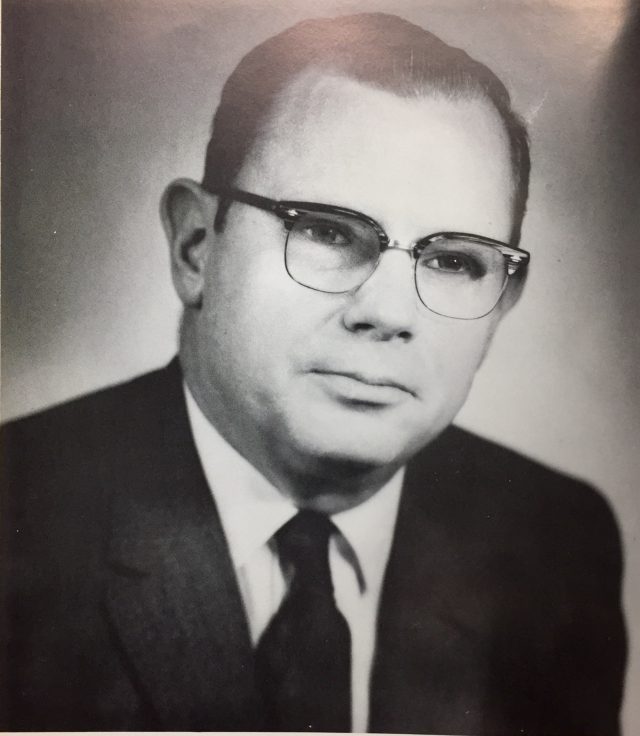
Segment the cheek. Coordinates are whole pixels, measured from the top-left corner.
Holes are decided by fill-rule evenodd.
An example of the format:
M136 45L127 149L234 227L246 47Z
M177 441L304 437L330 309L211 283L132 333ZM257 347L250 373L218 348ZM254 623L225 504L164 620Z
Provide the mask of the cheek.
M248 241L254 245L244 245L243 241L231 239L221 242L213 252L207 267L207 283L206 287L210 313L213 319L221 323L225 321L238 330L246 331L256 324L271 318L278 302L273 296L278 294L282 287L283 276L287 277L284 267L284 259L278 248L260 248L255 239Z
M437 325L429 331L429 338L424 341L423 358L425 365L430 365L435 373L434 377L444 389L444 394L452 397L465 396L470 387L476 372L483 360L497 326L497 319L486 319L478 321L449 321Z
M283 253L276 249L252 250L244 260L223 253L209 274L208 287L209 297L207 311L208 330L215 340L215 348L224 356L223 361L238 378L265 377L267 387L278 381L280 375L286 372L293 356L323 319L318 313L321 300L316 293L295 283L286 273Z

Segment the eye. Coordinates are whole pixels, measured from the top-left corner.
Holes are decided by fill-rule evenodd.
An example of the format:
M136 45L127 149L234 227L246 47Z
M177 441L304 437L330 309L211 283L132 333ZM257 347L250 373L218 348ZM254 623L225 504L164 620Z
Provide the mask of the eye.
M456 252L440 252L423 259L423 266L428 269L444 274L464 276L471 278L478 278L484 275L486 271L481 261L468 254Z
M316 243L333 246L344 246L351 245L352 241L350 235L345 229L338 226L335 223L319 221L321 222L307 222L300 228L300 232L308 239Z
M443 254L430 259L426 264L428 267L451 272L456 273L467 270L468 266L467 260L456 254Z

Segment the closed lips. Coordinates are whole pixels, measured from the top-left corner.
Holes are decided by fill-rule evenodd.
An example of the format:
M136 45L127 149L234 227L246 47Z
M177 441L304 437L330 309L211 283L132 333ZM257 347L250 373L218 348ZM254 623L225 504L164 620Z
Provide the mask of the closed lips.
M354 380L369 386L389 387L401 390L415 397L415 392L405 385L393 379L382 377L367 375L359 372L349 371L342 371L322 369L317 369L312 372L322 375L331 376L340 376Z

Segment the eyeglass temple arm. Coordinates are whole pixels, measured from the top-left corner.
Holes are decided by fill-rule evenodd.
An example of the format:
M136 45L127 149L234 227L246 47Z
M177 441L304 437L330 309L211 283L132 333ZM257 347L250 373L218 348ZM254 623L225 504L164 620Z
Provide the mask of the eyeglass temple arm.
M223 188L208 188L209 193L217 196L224 200L225 199L236 201L270 212L276 212L279 202L263 196L240 190Z

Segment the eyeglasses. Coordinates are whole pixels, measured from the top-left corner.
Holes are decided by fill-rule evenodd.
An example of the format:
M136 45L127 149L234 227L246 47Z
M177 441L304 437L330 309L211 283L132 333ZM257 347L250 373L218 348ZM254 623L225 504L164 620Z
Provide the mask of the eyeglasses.
M285 268L292 279L306 288L328 293L345 293L358 288L372 275L386 250L398 249L408 252L414 260L414 280L419 299L429 310L442 316L467 320L478 319L490 313L500 301L510 277L529 262L530 253L495 240L467 233L441 232L429 235L406 247L391 242L389 236L375 220L355 210L330 205L296 201L279 201L236 189L209 190L223 200L235 201L272 213L283 221L286 233L285 250Z

